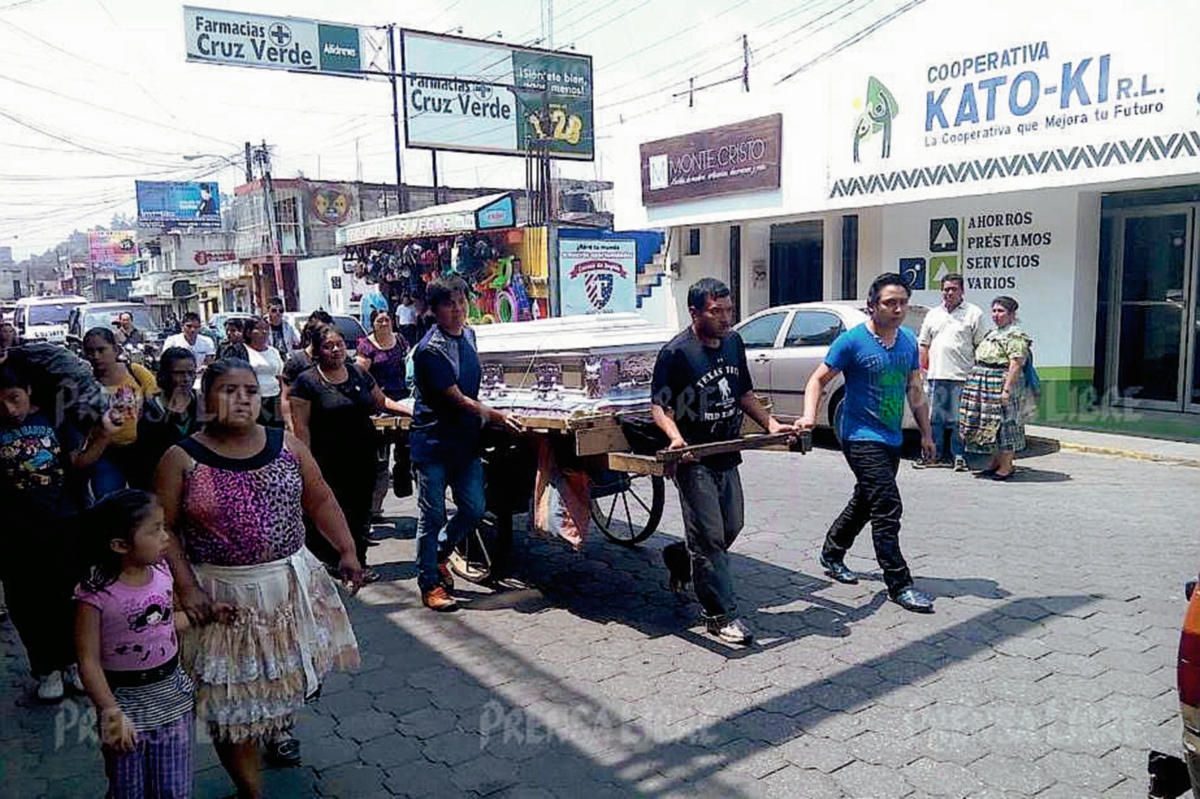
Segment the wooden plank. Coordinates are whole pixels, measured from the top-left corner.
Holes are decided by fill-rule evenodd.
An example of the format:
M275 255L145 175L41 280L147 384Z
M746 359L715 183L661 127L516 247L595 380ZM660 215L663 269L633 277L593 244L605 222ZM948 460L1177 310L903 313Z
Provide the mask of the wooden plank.
M646 456L623 452L611 452L607 454L609 469L635 474L659 476L664 475L664 464L660 462L653 456Z
M789 439L796 438L795 449L801 452L808 452L811 448L811 433L802 433L789 432L772 435L753 436L735 440L694 445L672 450L660 450L656 455L656 460L663 463L677 462L689 453L698 459L713 455L732 453L750 449L758 449L783 445L787 447Z
M577 456L588 456L629 450L630 446L620 426L615 425L601 426L579 429L574 432L575 442L575 451Z
M410 428L412 419L406 416L373 416L373 423L377 430L407 430Z

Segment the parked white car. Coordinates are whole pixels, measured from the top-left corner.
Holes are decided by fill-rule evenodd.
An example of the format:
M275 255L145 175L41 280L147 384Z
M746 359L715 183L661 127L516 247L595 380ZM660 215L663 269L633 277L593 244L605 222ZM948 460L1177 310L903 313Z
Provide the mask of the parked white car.
M59 344L65 344L67 338L69 317L74 308L87 304L88 300L81 296L65 295L59 296L27 297L17 301L14 316L14 324L23 342L46 341Z
M746 347L748 363L756 392L771 403L773 414L782 421L793 421L803 415L804 393L809 378L824 360L830 345L844 331L866 322L868 318L862 301L829 301L777 306L758 312L735 326ZM844 394L844 378L839 374L827 386L817 417L818 426L831 427L837 435L840 427L840 407ZM903 325L916 335L928 310L925 306L911 305ZM916 430L916 422L907 406L903 424L905 429Z

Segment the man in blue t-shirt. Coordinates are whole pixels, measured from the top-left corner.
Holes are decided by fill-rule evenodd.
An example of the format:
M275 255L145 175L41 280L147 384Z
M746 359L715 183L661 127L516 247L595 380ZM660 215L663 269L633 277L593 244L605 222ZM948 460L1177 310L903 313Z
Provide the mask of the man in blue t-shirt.
M902 424L906 398L911 405L921 433L923 457L932 458L936 453L920 371L919 350L914 334L900 325L907 313L911 290L900 275L886 272L871 284L868 299L869 320L839 335L806 386L804 414L798 425L803 429L812 429L825 386L840 372L845 378L841 435L845 457L857 480L852 499L828 531L819 562L829 576L842 583L856 584L859 578L844 564L844 556L869 519L875 551L891 599L908 611L932 613L933 598L914 589L912 577L899 547L902 505L896 479L902 440Z
M473 331L467 328L467 286L460 277L438 278L427 287L426 298L437 322L416 346L413 357L414 387L413 420L409 436L410 454L416 476L419 512L417 531L418 582L424 605L436 611L454 611L458 605L449 593L454 586L446 562L457 543L483 517L485 502L484 479L478 435L482 424L489 423L519 431L521 426L515 419L478 401L481 372ZM453 493L457 512L446 520L445 495L448 486Z

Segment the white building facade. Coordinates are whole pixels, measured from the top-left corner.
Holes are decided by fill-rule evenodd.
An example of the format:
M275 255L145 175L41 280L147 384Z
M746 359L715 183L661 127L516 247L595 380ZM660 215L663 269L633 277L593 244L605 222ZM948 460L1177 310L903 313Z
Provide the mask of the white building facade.
M1001 7L984 0L930 0L783 84L671 117L653 118L620 144L616 203L617 229L669 228L673 279L666 288L683 325L686 286L708 274L731 283L741 317L773 304L827 299L859 299L880 272L901 272L915 286L914 302L935 305L946 273L963 275L969 300L986 307L997 294L1017 298L1023 325L1035 339L1036 362L1052 414L1083 406L1124 405L1181 413L1200 413L1200 50L1191 43L1200 20L1200 4L1185 0L1148 0L1134 7L1115 1L1012 0ZM763 121L778 114L777 129Z

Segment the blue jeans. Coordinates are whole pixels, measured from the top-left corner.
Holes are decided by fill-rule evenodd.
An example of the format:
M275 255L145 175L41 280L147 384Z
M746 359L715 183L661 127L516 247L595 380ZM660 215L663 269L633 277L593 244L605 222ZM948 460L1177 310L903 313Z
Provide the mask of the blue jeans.
M98 500L107 495L127 487L125 456L124 449L114 451L115 447L110 447L91 468L90 485L94 499Z
M951 442L951 454L956 458L964 455L964 443L958 432L958 412L964 381L942 380L930 380L930 418L933 438L937 449L937 460L944 459L944 438L948 428Z
M455 546L481 519L485 510L485 489L482 462L478 456L472 459L453 463L429 462L412 464L418 493L417 558L419 588L423 593L438 586L438 564L447 559ZM450 519L446 518L445 498L447 486L451 489L457 510Z
M736 617L737 610L728 551L744 526L744 497L738 469L714 470L702 463L680 464L675 477L685 528L685 540L691 558L693 585L707 622L726 623Z

